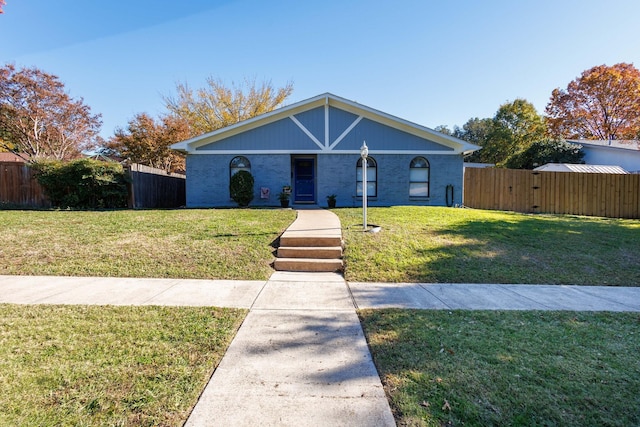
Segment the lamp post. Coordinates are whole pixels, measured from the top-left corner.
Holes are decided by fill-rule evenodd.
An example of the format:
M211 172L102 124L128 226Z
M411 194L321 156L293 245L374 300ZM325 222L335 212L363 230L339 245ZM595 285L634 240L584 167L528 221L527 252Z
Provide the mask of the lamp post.
M362 161L362 189L363 211L363 231L367 232L367 166L368 148L365 141L363 141L363 145L360 149L360 153Z

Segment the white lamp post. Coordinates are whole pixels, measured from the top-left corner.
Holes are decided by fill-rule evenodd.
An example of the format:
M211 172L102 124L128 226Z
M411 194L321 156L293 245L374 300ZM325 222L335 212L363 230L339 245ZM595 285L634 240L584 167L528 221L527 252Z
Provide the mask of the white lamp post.
M363 184L362 189L363 211L363 231L367 231L367 170L367 166L368 148L365 141L363 141L363 145L360 149L360 153L362 161L362 180Z

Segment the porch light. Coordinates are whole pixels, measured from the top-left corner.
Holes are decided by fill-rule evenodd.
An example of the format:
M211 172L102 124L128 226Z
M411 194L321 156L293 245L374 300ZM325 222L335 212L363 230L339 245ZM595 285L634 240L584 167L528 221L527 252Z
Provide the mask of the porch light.
M363 141L363 145L360 149L360 153L362 161L362 175L362 190L363 212L363 231L367 232L367 184L368 186L367 177L367 166L368 148L365 141Z

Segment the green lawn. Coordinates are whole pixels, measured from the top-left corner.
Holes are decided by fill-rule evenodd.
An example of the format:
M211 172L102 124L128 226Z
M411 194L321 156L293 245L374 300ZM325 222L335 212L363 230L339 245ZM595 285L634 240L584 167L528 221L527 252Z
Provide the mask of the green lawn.
M0 211L0 222L6 232L0 233L0 274L183 278L220 279L245 279L266 280L270 275L274 249L271 245L295 218L295 210L253 210L249 209L195 210L132 210L93 212L75 211Z
M381 310L364 310L360 315L374 359L399 426L587 426L640 426L640 316L636 313L506 312Z
M163 426L179 426L183 424L246 314L244 310L209 308L64 306L24 306L0 304L0 426L104 426L108 425Z
M435 207L392 207L388 208L368 208L368 223L382 226L380 233L365 233L361 231L362 209L339 209L333 210L341 218L346 246L344 257L347 280L366 282L516 283L640 286L640 221L585 217L538 215L468 209Z
M582 217L535 215L467 209L431 207L369 208L369 222L382 226L381 233L362 233L358 225L362 222L360 209L335 209L344 229L346 277L349 281L484 283L534 283L631 286L640 286L640 221ZM264 280L270 276L275 240L295 218L295 210L227 209L223 210L152 210L89 212L57 211L0 211L0 220L8 232L0 234L0 274L113 276Z

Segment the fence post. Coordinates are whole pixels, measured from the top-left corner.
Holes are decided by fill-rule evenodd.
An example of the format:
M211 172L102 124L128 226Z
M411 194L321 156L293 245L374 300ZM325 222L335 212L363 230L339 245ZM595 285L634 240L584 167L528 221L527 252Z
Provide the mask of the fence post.
M135 209L135 190L134 186L133 179L132 165L127 165L122 167L129 178L127 185L128 193L128 209Z
M540 213L541 197L541 173L537 171L532 172L533 177L532 182L532 190L533 194L532 201L533 199L532 213Z

